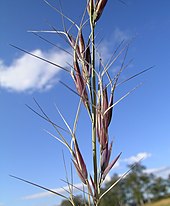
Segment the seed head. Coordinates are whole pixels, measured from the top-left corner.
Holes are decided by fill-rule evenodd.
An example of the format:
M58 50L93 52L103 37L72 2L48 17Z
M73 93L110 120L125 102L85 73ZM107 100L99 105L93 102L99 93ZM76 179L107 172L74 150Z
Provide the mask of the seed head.
M106 86L103 90L102 101L101 108L103 115L104 113L108 108L108 99L107 90Z
M84 184L87 184L88 173L87 172L86 166L80 151L78 145L77 141L75 139L74 144L74 152L73 154L74 158L73 162L77 171L78 174L80 178Z
M79 34L79 47L81 58L84 59L84 54L85 48L84 37L83 39L82 29L80 29Z
M89 79L91 75L91 55L89 46L87 46L85 50L85 54L84 59L83 66L82 70L84 79L90 80Z
M95 8L95 14L94 21L97 22L101 16L104 9L108 0L97 0Z
M80 57L80 50L79 46L76 42L72 35L68 34L67 33L67 37L71 47L74 49L77 56Z
M78 93L82 99L82 100L86 107L88 103L88 96L86 88L86 82L81 73L77 59L75 59L74 62L74 74L73 72L72 77L75 83L77 90Z
M102 152L101 161L101 173L103 173L107 167L109 163L112 149L113 142L112 141L110 145L108 149L108 143L106 147Z
M94 0L89 0L87 5L87 9L89 16L93 15L94 7Z
M105 124L106 128L108 128L110 124L112 117L113 109L112 104L113 106L113 93L111 93L109 102L108 107L105 111L105 116L104 114L105 118Z
M103 117L99 109L97 112L97 126L96 124L97 128L97 132L98 140L100 144L102 152L106 147L108 142L108 128L105 127Z
M121 153L113 160L112 161L107 167L103 173L102 176L103 181L104 180L106 176L115 164L117 162L121 155Z
M98 140L101 146L102 150L105 150L107 146L108 140L108 128L112 118L112 107L111 107L113 103L113 94L111 94L109 102L108 99L107 89L106 87L102 89L102 93L98 104L97 113L97 130Z

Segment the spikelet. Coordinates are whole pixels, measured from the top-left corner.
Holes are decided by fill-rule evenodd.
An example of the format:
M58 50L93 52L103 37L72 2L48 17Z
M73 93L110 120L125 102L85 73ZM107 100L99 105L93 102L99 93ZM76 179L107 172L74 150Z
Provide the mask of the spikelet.
M95 8L94 17L93 18L94 22L97 22L101 16L104 9L108 0L97 0Z
M112 141L110 145L108 149L108 143L105 149L103 151L101 157L101 171L102 175L103 173L107 167L109 163L112 149L113 142Z
M74 63L74 72L71 74L73 79L75 83L76 88L78 93L82 99L83 102L86 107L88 107L89 106L88 95L86 88L86 82L81 73L78 62L77 58L75 58L73 65Z
M94 0L89 0L87 4L87 10L90 17L92 13L93 16L94 6Z
M85 50L84 61L82 66L83 78L88 81L89 81L89 79L91 76L91 55L89 46L87 46Z
M74 158L73 162L77 171L78 174L81 180L84 184L87 184L88 175L86 167L86 165L79 149L78 144L75 138L74 145L74 152L73 154Z
M82 29L80 29L78 36L79 34L79 48L80 54L82 59L84 59L85 50L85 46L84 39L82 32Z
M107 129L108 128L110 124L112 117L113 109L112 104L113 106L113 97L114 97L113 93L111 93L109 103L107 109L104 111L107 113L104 114L105 118L104 116L105 121L105 125Z
M105 127L103 117L100 111L100 109L98 109L97 112L97 123L96 128L97 126L97 132L98 140L100 144L102 152L106 147L108 142L108 128Z
M104 180L106 176L112 168L116 163L120 157L122 153L121 153L113 160L112 161L106 168L102 175L102 180Z
M74 49L77 56L80 57L80 49L78 44L76 44L76 42L72 35L68 34L67 33L67 37L71 47Z
M111 107L113 103L113 94L111 94L109 102L108 99L107 89L106 87L102 89L102 92L101 97L98 104L97 113L97 132L98 140L101 146L102 150L105 150L108 142L108 128L112 118L112 112L113 108Z

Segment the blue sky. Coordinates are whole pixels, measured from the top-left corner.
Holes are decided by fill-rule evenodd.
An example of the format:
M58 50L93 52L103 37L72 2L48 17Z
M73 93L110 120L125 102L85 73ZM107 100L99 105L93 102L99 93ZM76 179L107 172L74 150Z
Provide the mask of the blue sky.
M60 179L66 178L62 158L62 150L64 150L67 165L69 170L70 155L61 144L44 131L47 130L54 134L53 128L30 111L25 105L25 103L36 109L33 97L37 100L51 118L61 125L64 125L56 110L56 104L71 125L75 115L78 98L61 85L58 80L64 81L74 88L73 82L68 74L31 57L13 48L9 44L15 45L65 66L70 62L70 57L63 52L53 47L27 31L32 30L50 30L49 25L53 25L58 29L62 29L61 18L57 13L41 0L35 1L31 0L27 1L18 0L14 1L7 0L0 3L0 24L1 28L0 35L0 166L0 206L18 206L55 205L59 202L58 198L44 194L42 190L11 178L9 174L18 176L51 188L59 188L66 185ZM169 93L170 83L170 39L170 2L166 0L149 1L127 0L125 5L118 1L109 1L97 29L98 33L98 41L103 37L100 49L104 58L108 58L117 44L123 39L127 40L134 38L130 46L127 60L135 59L121 77L123 79L135 73L154 65L154 69L118 88L116 94L116 100L141 82L144 84L132 94L115 107L113 119L110 129L110 139L114 140L113 156L122 151L123 153L119 163L113 172L121 173L126 171L126 164L131 163L137 158L144 156L143 164L147 166L149 171L157 171L157 174L164 176L170 172L169 150L170 140L169 124L170 120L170 97ZM84 126L89 126L87 114L82 108L78 130L78 138L90 172L91 171L90 140L90 133ZM64 13L79 23L86 1L74 0L66 1L62 1ZM43 36L69 50L68 45L58 36L50 34ZM58 7L58 1L49 1ZM75 175L75 183L79 184L79 180ZM115 73L113 67L110 73Z

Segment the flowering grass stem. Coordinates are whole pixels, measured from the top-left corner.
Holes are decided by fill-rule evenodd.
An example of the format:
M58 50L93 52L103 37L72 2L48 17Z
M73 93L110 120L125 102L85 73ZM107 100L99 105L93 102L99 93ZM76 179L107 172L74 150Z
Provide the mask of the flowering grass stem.
M30 31L43 40L52 45L55 46L52 42L35 33L53 33L62 36L72 49L72 53L62 50L72 56L73 64L68 64L70 70L59 65L25 50L13 45L10 45L28 54L67 72L72 78L76 89L71 88L61 80L60 82L79 97L79 101L73 124L73 128L69 125L64 116L56 106L58 114L64 123L66 128L66 129L63 128L54 123L43 110L36 100L34 100L40 111L40 113L28 106L32 111L52 125L57 133L58 137L47 131L47 132L61 143L66 146L70 153L72 162L77 173L80 178L81 182L87 191L79 189L79 191L83 191L84 197L84 204L89 206L92 205L99 206L101 199L119 182L129 173L131 169L126 172L104 192L101 193L102 184L108 174L121 156L121 152L111 161L111 157L113 142L109 140L109 128L112 118L113 109L116 105L140 86L140 85L127 92L126 94L116 101L114 97L115 91L118 86L126 82L151 69L151 67L140 72L120 82L119 79L122 72L126 69L130 62L126 65L126 59L129 47L129 43L122 46L124 41L121 42L113 53L113 54L105 65L102 61L102 57L97 52L95 31L96 26L102 15L108 0L87 0L87 8L88 16L86 21L86 12L84 12L79 26L62 12L61 4L59 10L52 5L46 0L43 1L60 14L62 18L63 31L59 31L52 26L52 31ZM84 156L80 148L76 132L78 123L81 105L83 105L89 116L91 123L91 134L92 154L93 176L89 173ZM11 176L17 179L33 185L60 196L68 200L72 206L76 205L74 201L73 188L76 188L73 183L73 172L71 167L71 181L69 181L68 175L66 167L65 159L63 158L66 174L66 181L63 181L68 184L68 189L65 190L70 197L69 198L54 191L39 185L15 176ZM123 57L122 62L113 79L109 74L109 70L122 55ZM87 38L84 34L84 25L88 24L89 22L90 33ZM99 69L96 68L96 58L97 56L100 62ZM74 36L71 33L73 26L78 34ZM68 30L64 20L67 20L71 25ZM68 142L65 136L68 132L70 138ZM86 196L88 200L88 204L86 204Z

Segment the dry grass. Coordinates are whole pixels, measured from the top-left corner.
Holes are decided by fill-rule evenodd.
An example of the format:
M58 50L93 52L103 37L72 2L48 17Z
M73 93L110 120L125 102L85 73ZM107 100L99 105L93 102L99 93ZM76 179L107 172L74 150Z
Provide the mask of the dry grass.
M154 203L150 203L145 205L146 206L170 206L170 198L166 198L168 199L165 199L158 201Z

